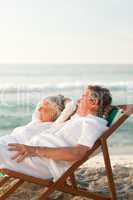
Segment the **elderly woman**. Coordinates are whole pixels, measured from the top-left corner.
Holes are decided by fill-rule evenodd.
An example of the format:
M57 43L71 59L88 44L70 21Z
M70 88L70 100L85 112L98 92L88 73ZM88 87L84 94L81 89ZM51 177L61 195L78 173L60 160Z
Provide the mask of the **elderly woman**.
M51 96L47 97L39 102L32 116L32 121L45 122L44 118L43 120L43 115L45 115L46 111L46 110L43 105L47 102L51 102L56 109L57 107L58 112L57 116L54 118L53 119L54 123L60 123L64 122L69 119L72 114L73 116L73 114L76 110L76 103L69 98L65 97L62 95L59 95L55 96Z
M58 96L52 96L46 97L46 98L41 100L37 105L35 110L32 116L32 121L38 121L45 122L44 118L43 120L43 114L44 116L46 112L46 108L44 108L44 104L47 104L48 101L50 103L53 104L54 107L55 105L55 109L59 112L58 113L56 117L51 120L60 123L58 122L62 122L66 121L69 116L75 111L76 107L74 102L69 98L67 98L62 95L56 95ZM64 114L65 112L65 116Z
M62 95L58 95L56 96L50 96L43 99L39 102L32 116L32 121L29 123L27 125L15 128L11 134L9 135L4 136L0 138L0 144L10 143L15 140L18 143L28 143L31 138L36 135L47 129L54 127L56 131L62 127L64 123L61 122L65 122L74 111L76 107L75 108L75 104L70 100L72 99L66 98Z

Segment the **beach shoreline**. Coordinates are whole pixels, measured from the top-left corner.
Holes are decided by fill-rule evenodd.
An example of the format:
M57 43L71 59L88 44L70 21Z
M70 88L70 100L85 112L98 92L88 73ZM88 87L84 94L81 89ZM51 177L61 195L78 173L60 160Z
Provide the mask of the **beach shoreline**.
M122 154L116 154L116 156L113 152L111 155L110 153L110 159L112 167L116 165L121 165L127 167L133 167L133 154L126 154L128 153ZM84 164L85 166L89 167L89 166L91 162L91 167L96 167L96 168L100 167L104 167L104 160L101 152L99 155L93 157Z

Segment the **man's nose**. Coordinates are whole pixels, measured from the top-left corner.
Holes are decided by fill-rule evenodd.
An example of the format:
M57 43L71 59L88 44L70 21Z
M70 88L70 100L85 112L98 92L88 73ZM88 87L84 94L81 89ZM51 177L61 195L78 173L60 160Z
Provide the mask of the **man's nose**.
M80 103L80 99L78 99L77 101L78 105Z
M37 110L40 112L42 111L43 107L41 107Z

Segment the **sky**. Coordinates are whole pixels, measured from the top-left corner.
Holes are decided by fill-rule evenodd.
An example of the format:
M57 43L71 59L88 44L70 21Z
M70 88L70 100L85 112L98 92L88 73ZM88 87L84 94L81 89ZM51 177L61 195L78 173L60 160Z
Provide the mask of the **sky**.
M109 63L132 64L133 62L133 1L131 0L63 0L0 0L0 63L79 63L98 63Z

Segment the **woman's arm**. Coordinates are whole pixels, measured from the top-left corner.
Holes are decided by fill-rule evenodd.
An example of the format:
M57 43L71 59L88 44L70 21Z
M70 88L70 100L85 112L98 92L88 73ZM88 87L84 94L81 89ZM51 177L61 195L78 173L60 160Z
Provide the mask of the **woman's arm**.
M64 122L69 119L69 117L73 116L72 115L72 113L73 115L76 110L77 105L76 104L74 101L70 101L70 102L66 104L65 108L57 119L54 123L60 123Z

